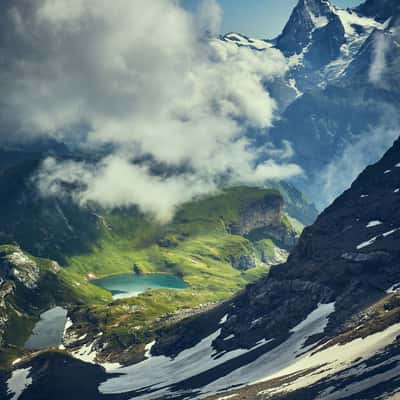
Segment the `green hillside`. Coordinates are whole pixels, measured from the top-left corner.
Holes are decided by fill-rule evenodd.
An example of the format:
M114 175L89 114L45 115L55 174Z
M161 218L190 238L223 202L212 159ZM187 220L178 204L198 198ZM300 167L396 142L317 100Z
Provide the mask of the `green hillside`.
M5 335L5 344L20 347L27 338L35 320L50 305L63 305L68 307L77 333L86 333L89 339L101 333L103 342L108 342L107 352L108 356L130 347L133 355L170 320L164 318L181 310L219 302L233 295L255 280L267 274L270 265L284 261L286 252L294 245L303 226L285 214L283 198L278 190L249 187L228 188L208 197L198 199L182 206L170 223L163 225L140 213L135 207L107 210L92 204L82 208L67 198L43 198L38 195L31 178L37 162L28 161L0 173L0 186L10 188L7 192L0 191L3 206L0 210L0 243L16 243L33 255L57 260L62 266L49 284L43 281L41 291L48 299L31 313L29 306L21 303L18 307L28 316L26 320L10 316L7 331L18 331L18 342ZM189 287L184 290L149 290L133 298L113 301L110 293L91 284L91 279L122 273L148 274L153 273L165 273L179 276ZM23 298L31 299L26 293L19 290L13 298L18 299L23 292ZM46 262L40 261L41 268L45 269Z

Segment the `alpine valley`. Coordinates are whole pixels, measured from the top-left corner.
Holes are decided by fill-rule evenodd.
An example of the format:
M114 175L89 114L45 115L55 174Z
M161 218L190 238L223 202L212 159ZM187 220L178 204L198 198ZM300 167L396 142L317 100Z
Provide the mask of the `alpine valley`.
M48 129L49 134L14 140L11 133L0 140L0 400L173 400L196 399L223 400L400 400L400 10L400 0L367 0L353 9L341 9L327 0L299 0L281 34L273 39L251 38L236 31L219 36L210 27L200 40L227 53L243 49L254 64L260 55L275 55L264 63L284 62L286 71L262 82L262 89L270 96L275 120L267 125L246 124L227 102L215 100L207 112L234 115L229 126L244 123L245 135L234 140L254 152L257 163L272 169L264 179L231 179L237 164L218 175L209 189L184 197L198 183L191 180L182 188L177 182L195 171L197 156L189 154L179 166L128 147L130 165L150 176L154 185L173 181L174 195L186 199L172 204L173 213L163 220L145 208L140 183L128 182L139 193L137 202L128 199L132 187L117 205L77 196L87 190L86 176L95 181L101 174L94 172L118 154L112 141L91 148L91 127L84 135L85 119L66 130L78 129L84 145ZM14 29L34 47L45 45L28 31L50 15L67 36L83 30L99 17L96 34L111 29L99 11L84 14L91 1L54 1L52 6L39 8L28 22L33 5L19 0L7 10ZM30 47L21 45L17 68L33 70L36 54ZM0 58L0 83L9 92L12 63L7 61L8 48ZM140 73L129 68L139 60L114 58L112 67L134 76ZM174 116L187 130L194 129L181 98ZM142 80L131 89L116 81L111 88L127 97L142 90ZM52 123L86 106L83 101L52 116ZM194 30L216 6L214 1L205 1ZM285 176L277 172L287 160L301 173ZM50 29L43 35L60 44L65 38L59 31ZM0 100L0 121L10 114L8 99ZM51 67L82 69L70 58ZM172 140L161 145L178 152L186 147ZM207 172L214 170L213 156L207 153ZM175 2L161 0L166 19L171 18L166 4ZM202 90L191 81L190 89L199 97ZM169 57L173 42L160 45ZM237 90L237 97L246 84L234 80ZM84 43L72 42L70 54L81 47ZM141 61L155 57L152 46ZM55 56L55 46L39 57ZM31 84L22 78L16 86L25 88ZM87 16L77 23L71 22L78 13ZM232 160L247 154L229 151ZM121 190L119 183L101 194ZM171 192L151 192L155 196L168 197ZM143 26L154 17L143 13ZM48 125L40 110L40 126ZM0 50L8 40L7 35L0 39ZM47 93L45 86L37 85L38 93ZM74 89L64 86L65 97ZM276 154L281 164L270 162ZM174 60L172 69L179 69L179 62ZM222 119L216 118L224 134ZM56 177L46 186L51 173ZM114 120L106 129L117 127ZM101 102L101 108L114 108Z

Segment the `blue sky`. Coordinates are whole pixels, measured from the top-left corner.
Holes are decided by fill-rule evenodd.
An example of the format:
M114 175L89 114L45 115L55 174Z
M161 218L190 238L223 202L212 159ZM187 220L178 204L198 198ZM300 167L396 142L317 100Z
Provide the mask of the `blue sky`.
M221 34L232 31L236 31L251 36L263 38L270 38L276 36L282 29L298 0L218 0L224 11L224 16ZM334 0L331 2L341 7L351 7L360 4L363 0ZM184 0L185 3L192 7L199 0Z

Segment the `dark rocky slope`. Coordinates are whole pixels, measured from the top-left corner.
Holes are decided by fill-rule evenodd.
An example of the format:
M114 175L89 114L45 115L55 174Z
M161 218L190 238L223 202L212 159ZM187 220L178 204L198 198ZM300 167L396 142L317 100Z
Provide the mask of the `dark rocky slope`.
M294 251L285 265L274 267L267 278L248 287L246 291L234 299L230 305L224 305L220 310L185 323L162 335L153 350L154 354L176 355L185 348L192 346L200 339L198 334L204 336L218 329L218 318L225 314L229 315L221 327L220 335L212 342L217 354L242 348L253 349L264 338L268 344L250 352L249 358L235 361L184 382L178 388L209 384L221 374L229 374L236 368L250 362L287 340L291 334L290 330L320 305L335 302L335 311L330 315L329 322L323 332L308 338L306 344L347 343L357 338L370 337L400 322L400 312L399 291L385 292L400 281L400 141L398 140L381 161L365 170L348 190L323 212L313 226L306 229ZM390 360L399 353L398 346L394 345L388 348L388 352L377 355L368 362L372 365L380 366L377 360ZM328 384L316 388L312 398L309 391L300 396L276 397L289 399L317 398L317 394L327 388ZM371 396L353 398L374 399L383 394L382 389L371 392ZM336 379L346 386L339 374L326 380L331 383ZM346 382L350 384L358 380L351 375ZM398 364L395 359L389 364L393 368L397 368ZM247 400L246 392L247 388L242 394Z
M321 214L314 225L305 229L298 243L286 264L274 267L267 278L249 286L247 290L236 298L232 304L233 311L224 326L221 337L214 343L220 351L227 347L234 348L233 342L228 345L223 339L231 334L235 333L236 347L242 346L249 347L261 339L275 337L298 323L319 304L336 300L336 311L327 330L332 334L337 334L348 321L361 310L380 299L388 288L400 280L400 167L395 167L400 161L400 139L394 145L380 162L364 171L349 189ZM371 245L357 249L357 247L376 237ZM380 221L382 224L366 228L371 221ZM155 349L161 352L164 341L162 338ZM163 351L170 347L177 351L179 338L177 342L168 346ZM260 319L257 325L250 328L251 321Z

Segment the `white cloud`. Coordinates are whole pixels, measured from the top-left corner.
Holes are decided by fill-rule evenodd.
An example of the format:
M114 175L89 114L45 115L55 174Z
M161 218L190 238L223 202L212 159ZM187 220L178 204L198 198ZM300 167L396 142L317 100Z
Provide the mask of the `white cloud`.
M385 32L375 32L374 40L373 59L370 67L369 74L369 79L373 84L378 85L383 85L384 81L383 80L387 65L387 53L389 50L390 46Z
M200 34L204 34L207 36L216 37L219 33L223 15L222 9L216 0L205 0L198 2L198 8L195 16Z
M111 2L107 0L8 0L0 17L2 60L0 64L0 84L2 88L2 102L0 106L1 136L14 131L16 139L48 135L57 137L72 143L80 141L82 145L94 149L109 143L116 149L93 169L78 163L63 163L60 168L46 163L41 175L47 179L40 189L54 191L57 186L48 185L50 178L82 181L86 189L77 195L79 201L96 200L107 206L135 204L165 220L181 202L213 189L221 176L230 176L231 182L248 181L252 182L290 176L299 172L299 168L283 161L290 147L278 150L266 144L271 159L263 165L257 165L257 154L244 134L244 130L267 128L272 125L277 105L264 89L263 82L282 76L287 70L286 60L279 51L272 49L256 52L216 40L204 41L204 32L216 33L222 16L217 2L210 0L200 6L197 18L182 9L175 0L115 0ZM152 175L146 167L132 166L130 159L147 155L156 162L174 168L186 167L187 174L161 179Z
M321 173L319 177L319 197L321 204L325 205L331 203L336 197L349 188L351 184L364 169L366 165L370 165L377 162L398 137L399 131L395 122L398 119L392 114L386 114L389 122L370 129L371 130L359 136L359 139L347 145L342 153L331 162Z
M194 198L199 196L216 192L217 188L213 182L206 182L195 175L185 174L166 177L153 176L147 167L130 164L125 158L115 155L104 158L101 163L95 166L82 162L67 162L59 163L53 157L45 160L36 178L36 182L41 192L47 195L64 195L63 187L66 183L73 184L79 183L84 186L80 191L72 192L75 201L83 205L89 202L95 202L109 208L137 205L142 212L153 216L161 223L167 222L172 218L177 207Z

